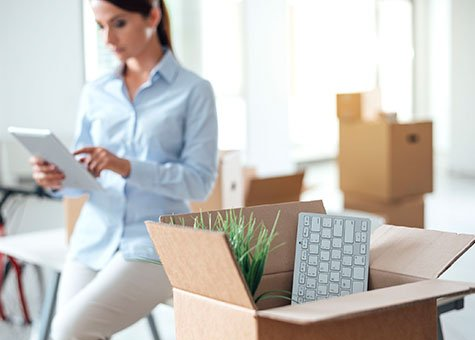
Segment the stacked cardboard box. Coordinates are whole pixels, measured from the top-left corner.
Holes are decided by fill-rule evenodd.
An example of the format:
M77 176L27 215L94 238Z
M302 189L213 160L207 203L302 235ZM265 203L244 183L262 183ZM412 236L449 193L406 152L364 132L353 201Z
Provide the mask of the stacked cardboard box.
M225 235L221 233L170 225L170 216L162 216L159 222L146 222L147 228L173 287L176 334L176 339L219 340L311 339L316 340L333 339L338 340L351 339L384 340L402 339L423 340L437 338L437 299L444 297L463 296L475 292L475 284L444 281L437 278L475 243L475 236L391 226L386 225L378 228L372 236L370 252L370 272L369 291L362 293L303 304L289 305L288 300L278 299L261 300L257 305L251 295ZM303 211L325 213L322 201L309 202L299 202L243 208L242 212L247 219L251 214L268 226L272 226L276 215L280 210L280 217L276 226L277 236L274 242L281 245L269 254L262 281L256 296L264 291L275 290L291 291L293 272L298 213ZM187 226L192 226L196 214L181 215ZM212 212L211 220L215 220L217 212Z
M340 188L345 194L345 208L365 211L378 214L386 218L387 223L415 227L424 227L424 206L423 195L433 191L432 123L428 121L424 122L404 123L390 122L382 120L350 120L340 119L340 151L339 158L340 180Z

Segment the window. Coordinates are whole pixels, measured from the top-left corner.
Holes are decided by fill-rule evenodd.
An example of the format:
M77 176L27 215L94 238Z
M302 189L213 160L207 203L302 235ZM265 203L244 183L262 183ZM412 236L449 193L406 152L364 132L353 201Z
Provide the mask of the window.
M413 59L412 38L412 3L408 0L342 0L326 1L288 0L290 24L290 70L291 76L289 114L291 141L293 143L294 159L300 161L330 158L334 158L338 151L338 122L336 116L335 93L370 91L379 83L381 92L381 105L383 111L398 112L399 117L405 119L412 118L412 63Z

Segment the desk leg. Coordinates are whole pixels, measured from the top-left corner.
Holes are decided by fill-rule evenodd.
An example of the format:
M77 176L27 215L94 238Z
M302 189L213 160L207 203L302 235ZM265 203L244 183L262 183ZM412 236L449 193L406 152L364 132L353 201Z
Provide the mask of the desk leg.
M51 277L47 287L43 304L38 322L38 328L36 332L32 331L32 334L30 340L48 340L50 331L51 323L54 315L55 309L57 292L60 278L61 274L60 272L54 272Z
M156 327L155 320L151 311L150 313L147 317L147 320L154 340L160 340L158 333L158 331Z
M441 320L440 316L444 313L454 310L460 310L464 308L464 297L459 299L451 302L440 306L438 308L438 313L437 317L438 325L438 331L437 329L438 335L438 340L444 340L444 336L442 328Z

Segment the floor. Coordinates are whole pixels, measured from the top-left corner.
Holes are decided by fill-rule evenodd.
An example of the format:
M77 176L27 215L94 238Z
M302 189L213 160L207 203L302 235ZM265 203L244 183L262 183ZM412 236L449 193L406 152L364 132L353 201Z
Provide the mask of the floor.
M472 212L475 207L475 178L463 178L452 176L448 173L446 165L440 158L436 163L435 182L435 188L434 193L426 195L426 228L445 231L475 234L475 219ZM338 170L335 162L324 162L309 166L306 172L305 182L308 190L303 196L302 200L322 199L329 213L338 213L342 211L343 203L343 197L338 188ZM456 311L445 314L442 318L442 323L446 340L475 340L475 295L465 298L465 308L460 311ZM444 279L475 282L475 249L472 249L459 260L456 265L451 268L443 275ZM167 305L159 305L154 311L160 334L162 340L174 340L174 326L173 309ZM115 335L113 340L146 339L151 339L150 331L144 318L134 325ZM16 326L0 322L0 339L27 339L30 331L28 327ZM8 289L2 293L4 300L13 301ZM32 269L26 274L32 277L37 274ZM37 310L37 296L33 308Z

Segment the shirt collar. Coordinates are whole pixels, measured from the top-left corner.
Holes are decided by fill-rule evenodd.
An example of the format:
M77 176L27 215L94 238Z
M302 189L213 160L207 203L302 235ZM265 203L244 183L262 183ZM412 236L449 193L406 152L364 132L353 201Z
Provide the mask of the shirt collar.
M153 81L159 76L163 77L168 83L171 83L174 79L178 71L179 65L170 49L164 47L164 54L162 58L152 69L149 75L149 79ZM115 78L119 79L123 78L123 72L125 65L121 64L114 70L113 74Z

